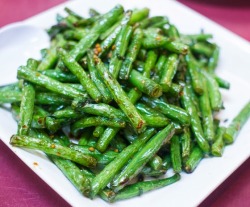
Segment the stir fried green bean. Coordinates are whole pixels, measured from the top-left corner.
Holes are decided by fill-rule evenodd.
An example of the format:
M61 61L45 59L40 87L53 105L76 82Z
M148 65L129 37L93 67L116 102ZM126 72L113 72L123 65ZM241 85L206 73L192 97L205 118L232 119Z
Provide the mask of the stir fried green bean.
M217 116L224 107L220 88L229 89L231 83L216 75L216 67L219 62L219 46L213 42L213 35L204 33L196 34L182 34L182 28L178 28L165 16L150 16L148 8L137 9L124 11L123 6L118 5L103 15L94 9L89 10L90 17L86 17L73 11L69 8L65 8L65 16L58 14L56 24L47 29L51 39L51 46L41 51L43 57L39 60L28 59L27 64L19 67L17 73L18 82L0 87L0 107L9 108L18 126L17 132L9 138L11 145L25 149L42 151L56 165L79 192L93 200L97 195L107 202L113 202L138 196L145 192L164 187L178 181L183 173L192 173L203 159L213 156L222 156L224 148L235 140L241 129L250 117L250 105L249 101L234 117L227 127L221 126ZM165 172L169 171L176 173L170 176Z

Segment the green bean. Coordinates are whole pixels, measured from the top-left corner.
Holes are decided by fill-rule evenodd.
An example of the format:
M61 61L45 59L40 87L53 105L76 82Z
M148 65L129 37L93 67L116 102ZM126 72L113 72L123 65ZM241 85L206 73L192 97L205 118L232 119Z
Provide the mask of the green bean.
M184 35L184 36L189 38L193 40L194 41L205 41L212 38L214 36L211 34L199 33L201 34L196 34Z
M26 65L18 68L16 83L0 87L0 107L11 112L18 125L17 134L11 137L10 144L21 148L43 152L62 172L81 194L92 199L97 196L108 202L128 199L154 189L166 186L179 180L181 171L192 173L203 158L209 156L222 156L224 147L234 141L239 132L250 116L250 105L249 101L233 119L227 128L220 126L220 121L216 117L218 112L224 108L220 88L229 89L230 83L214 74L219 61L219 46L212 42L212 34L184 34L165 16L149 16L149 8L125 10L120 4L103 15L93 9L89 9L89 17L81 16L69 8L65 8L66 15L57 15L55 24L47 30L51 40L51 47L41 50L41 59L28 59ZM165 177L168 170L176 174L171 177Z
M188 173L192 173L198 165L201 160L204 156L203 152L198 146L194 146L191 152L191 153L184 166L184 170Z
M129 78L129 74L130 74L132 69L132 65L136 58L140 49L142 41L143 35L143 33L141 29L136 29L133 34L132 39L127 51L125 59L122 63L122 65L119 74L119 78L121 79L125 79L125 80Z
M183 90L183 93L181 97L182 102L184 107L187 111L190 116L191 120L191 127L194 134L196 140L199 146L202 150L204 153L208 153L210 149L210 147L208 141L205 139L200 120L195 106L194 103L191 98L190 93L191 87L190 85L186 85Z
M80 132L78 131L81 130L87 127L93 126L97 126L99 125L104 126L117 127L121 127L121 128L125 127L125 122L116 120L110 120L106 118L97 116L99 117L89 117L83 118L75 122L74 123L71 127L71 130L72 134L76 135Z
M141 114L146 121L148 126L153 127L164 127L168 125L170 121L170 120L157 111L141 103L136 104L136 106L137 109Z
M182 151L181 149L182 154L182 158L185 159L189 157L191 150L191 138L190 129L187 127L185 127L181 136L180 137L181 145Z
M39 104L56 105L64 105L64 104L68 105L70 104L72 100L69 98L65 96L59 96L59 95L55 93L45 92L37 92L35 98L35 103ZM5 92L1 92L0 99L0 103L10 103L21 102L22 96L22 92L20 91L3 91Z
M148 78L147 78L137 71L136 70L132 70L129 77L129 81L132 85L136 87L142 92L146 94L151 97L157 98L162 95L162 89L160 85L156 83L152 80Z
M117 192L123 188L129 181L137 175L142 168L150 159L160 148L163 144L170 140L174 133L175 132L173 124L170 124L162 130L158 132L155 136L150 139L141 150L136 153L132 159L128 164L117 177L113 180L112 184L112 188L113 186L115 192Z
M132 125L138 133L140 133L144 131L146 127L146 123L145 122L137 111L135 107L131 102L124 91L123 90L120 85L117 81L110 73L105 66L101 61L101 60L96 57L97 65L97 69L111 93L114 99L118 105L130 121Z
M60 95L55 93L47 92L38 92L40 93L36 93L35 100L36 103L48 105L70 105L72 101L69 97Z
M195 106L198 116L201 117L202 115L201 116L201 111L199 101L199 97L197 93L196 94L193 88L193 87L190 87L188 88L190 97L191 98L193 103ZM188 80L187 83L188 85L192 85L191 84Z
M176 174L170 177L157 180L146 181L140 182L127 186L116 194L110 198L110 202L114 202L119 200L128 199L133 197L142 195L144 193L149 191L167 186L176 182L181 179L179 174Z
M214 77L218 84L220 88L229 89L230 89L230 83L227 81L221 78L221 77L216 76Z
M33 85L29 83L25 82L23 87L22 98L20 108L20 119L18 123L18 128L17 133L20 135L28 135L30 127L32 122L33 112L35 100L35 91Z
M205 78L203 74L201 74L200 77L202 81L203 85L203 90L204 90L203 94L199 97L199 101L201 112L202 118L202 122L204 134L205 137L209 143L213 143L214 141L214 131L213 116L209 98L208 89L207 83Z
M108 103L112 101L112 97L110 93L103 82L99 76L99 75L96 69L95 70L95 66L92 58L90 56L89 58L89 53L87 59L88 63L88 67L90 74L91 78L102 95L103 97L103 101L106 103Z
M152 72L156 62L157 58L157 54L154 50L150 50L149 52L148 50L147 56L147 60L146 58L145 64L143 68L143 76L149 78L150 78L151 72Z
M69 69L79 80L90 96L97 102L99 102L101 99L101 95L99 91L96 87L92 80L89 78L87 74L83 69L73 58L73 57L64 50L61 47L58 51L62 61Z
M163 66L164 66L166 61L167 61L167 59L166 55L162 54L164 55L160 55L160 57L158 59L154 69L155 69L154 73L153 80L158 83L160 80L161 70L162 72Z
M35 99L36 95L35 88L31 83L24 81L22 91L22 97L20 105L20 114L19 112L20 119L18 123L18 127L17 132L18 135L28 135L31 127L33 114L34 112ZM27 68L29 68L31 70L36 70L38 65L37 61L32 59L28 59L27 64Z
M123 121L127 121L127 118L124 113L120 110L107 104L101 103L97 104L87 104L82 107L76 110L84 113L89 114L106 117L110 119L118 119Z
M191 80L192 86L195 92L200 95L201 94L203 93L203 88L202 83L199 76L199 70L197 66L193 61L189 55L186 55L185 58L186 61L188 66L187 68L189 73L191 77Z
M220 50L218 46L216 46L213 51L210 57L208 62L207 69L209 72L214 72L215 69L218 63L219 55Z
M211 151L212 155L216 156L221 157L224 149L225 144L223 138L223 136L225 132L226 128L224 127L218 127L216 134L214 143L212 144Z
M96 145L96 147L100 152L104 152L107 148L112 139L114 138L120 129L119 127L111 127L113 128L107 127L109 128L106 128L102 135L100 137Z
M178 56L175 54L173 54L168 57L165 65L161 74L160 82L159 82L162 87L162 88L164 92L168 92L170 87L171 87L173 78L176 73L178 65Z
M91 198L94 198L101 190L105 188L105 187L114 177L128 161L137 151L140 147L144 145L147 141L154 133L154 129L148 129L137 138L132 144L127 147L121 152L120 152L114 160L107 165L105 167L93 180L91 184Z
M63 72L60 70L51 69L47 69L47 70L42 71L38 71L45 75L58 81L68 83L79 83L79 81L77 77L73 74L68 72L69 73Z
M144 8L142 9L134 10L132 14L131 18L129 22L130 25L134 25L135 23L139 22L148 17L149 13L149 9L148 8Z
M170 40L168 38L161 35L160 34L160 30L155 30L155 28L152 32L152 28L150 29L144 30L144 35L145 37L142 42L142 46L146 49L150 49L163 48Z
M168 125L170 121L170 120L162 115L162 114L155 110L141 103L136 104L136 106L137 109L143 117L147 124L147 126L154 127L164 127Z
M170 143L171 159L172 165L174 172L179 173L181 172L182 168L182 166L181 151L179 137L175 135L175 136L172 137L170 141L171 145Z
M207 85L208 95L209 93L209 98L211 106L211 109L215 111L219 111L222 107L223 106L221 92L220 94L219 87L219 86L217 82L214 77L204 71L203 72L203 73L205 77L204 81L206 81Z
M55 143L49 141L38 139L38 138L21 135L13 135L11 138L10 143L14 146L24 147L24 148L41 150L42 151L48 154L55 155L63 158L68 159L85 166L90 167L95 167L96 165L96 160L92 157L71 149Z
M142 101L152 108L157 110L163 114L167 117L172 119L184 125L189 125L190 123L190 117L186 111L180 107L170 104L165 103L165 102L158 99L153 99L143 96L142 99Z
M129 42L130 39L132 35L132 27L127 25L124 25L121 30L115 42L115 48L112 54L109 65L109 72L114 76L112 77L117 78L123 62L124 56L126 52Z
M168 35L170 38L175 40L180 38L180 35L178 29L174 26L176 25L170 24L168 30Z
M83 93L71 87L53 79L39 73L38 72L27 69L27 67L22 66L18 68L18 73L17 75L19 79L22 78L33 83L46 88L54 92L70 97L74 98L78 97L82 97L84 100L86 97L87 96Z
M4 90L6 91L1 91L0 94L0 104L9 103L13 103L20 102L22 98L22 93L21 91L9 90Z
M188 46L182 43L183 42L176 41L172 41L170 42L166 42L166 44L164 44L164 48L170 51L171 52L173 52L179 54L186 55L188 52Z
M146 121L147 125L147 126L152 127L159 128L167 126L169 123L170 122L168 118L159 116L153 117L150 115L142 114L143 119Z
M226 132L224 134L224 141L228 144L229 144L233 143L235 139L238 135L238 134L243 126L249 118L250 116L250 102L247 102L245 105L236 116L235 116L226 130Z
M71 118L78 119L82 117L83 115L84 117L84 114L74 110L70 107L68 107L63 109L62 109L54 112L52 115L52 117L59 119L64 118Z
M148 163L151 168L156 171L160 170L162 167L162 161L161 157L156 154L157 155L155 155L150 159Z

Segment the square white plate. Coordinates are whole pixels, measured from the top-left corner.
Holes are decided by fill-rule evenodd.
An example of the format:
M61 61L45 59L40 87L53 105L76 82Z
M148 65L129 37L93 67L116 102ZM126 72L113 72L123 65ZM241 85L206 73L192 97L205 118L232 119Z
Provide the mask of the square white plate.
M64 176L46 157L43 153L27 151L10 146L9 141L10 136L16 132L16 124L10 113L0 108L0 136L6 145L12 150L39 176L57 192L68 202L75 207L79 206L98 207L110 206L125 207L129 206L160 207L166 204L170 207L187 206L197 206L235 170L250 156L250 141L249 137L250 131L250 122L248 121L240 133L234 144L226 147L222 158L210 158L204 159L195 171L191 174L182 173L181 181L168 187L147 193L140 197L111 204L106 203L100 199L90 200L82 196ZM150 15L165 15L169 17L170 21L178 26L181 33L198 33L202 28L207 33L214 33L214 40L221 48L221 56L217 72L222 77L231 83L230 91L222 90L223 95L225 110L218 115L221 120L229 119L229 122L250 99L250 57L250 47L249 43L227 30L190 9L175 1L161 0L139 0L135 1L129 0L116 0L110 1L96 0L87 0L79 1L70 1L49 10L33 17L25 21L26 23L38 26L42 28L48 28L55 23L55 18L57 13L64 13L62 9L66 6L87 17L88 8L94 8L101 12L105 12L109 10L118 3L121 3L126 9L147 7L151 9ZM0 86L7 81L3 74L3 70L9 70L2 67L0 71ZM15 57L10 57L9 61L15 61ZM10 71L13 75L17 72ZM38 166L32 163L37 162Z

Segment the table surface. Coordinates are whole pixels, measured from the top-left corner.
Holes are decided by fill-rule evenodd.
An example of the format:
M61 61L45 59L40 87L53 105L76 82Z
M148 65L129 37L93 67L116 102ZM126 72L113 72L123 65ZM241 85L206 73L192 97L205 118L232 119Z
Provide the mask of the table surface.
M1 165L0 176L0 206L23 207L32 206L55 207L55 206L66 207L70 206L62 198L34 173L12 152L0 140L0 161ZM179 1L230 30L249 41L250 41L250 2L242 0L205 0L201 1L197 0L179 0ZM211 206L222 206L233 207L237 206L246 207L250 207L250 158L244 163L225 181L205 200L201 203L200 207ZM0 27L13 22L23 20L45 10L65 1L66 0L10 0L0 0L0 6L1 10L0 15Z

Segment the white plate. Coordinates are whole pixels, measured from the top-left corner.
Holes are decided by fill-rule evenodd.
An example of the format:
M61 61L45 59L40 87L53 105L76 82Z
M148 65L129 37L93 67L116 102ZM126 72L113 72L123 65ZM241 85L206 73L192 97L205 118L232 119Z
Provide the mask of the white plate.
M89 8L95 8L101 12L105 12L112 8L115 4L119 3L123 4L126 9L135 7L139 8L148 7L151 9L151 15L167 15L172 23L176 24L182 33L198 33L202 28L207 33L214 33L214 40L218 43L221 48L221 56L217 72L223 78L231 82L231 87L230 91L223 90L223 95L225 110L218 115L221 120L228 119L230 120L236 115L246 102L250 100L250 87L249 83L250 79L250 47L249 43L232 33L197 13L177 2L164 0L154 0L120 1L116 0L103 2L103 0L86 0L82 1L71 1L51 9L24 22L38 26L43 28L47 28L55 22L55 17L56 13L62 13L65 6L72 8L77 12L86 15ZM168 187L147 193L140 197L124 201L118 202L112 205L117 207L128 206L150 206L159 207L165 204L168 206L196 206L200 203L234 171L250 156L250 141L249 137L250 131L250 122L248 121L240 133L236 141L233 145L226 147L222 158L208 158L203 160L194 173L188 175L183 172L181 181ZM16 132L16 124L9 113L0 108L0 136L6 145L18 155L27 165L68 202L73 206L82 206L95 207L112 206L99 199L89 200L81 195L62 174L42 153L26 151L12 147L8 144L10 136ZM9 69L1 67L0 74L0 85L5 82L4 71ZM15 61L15 57L11 57L9 61ZM38 166L34 165L34 162L38 162Z

